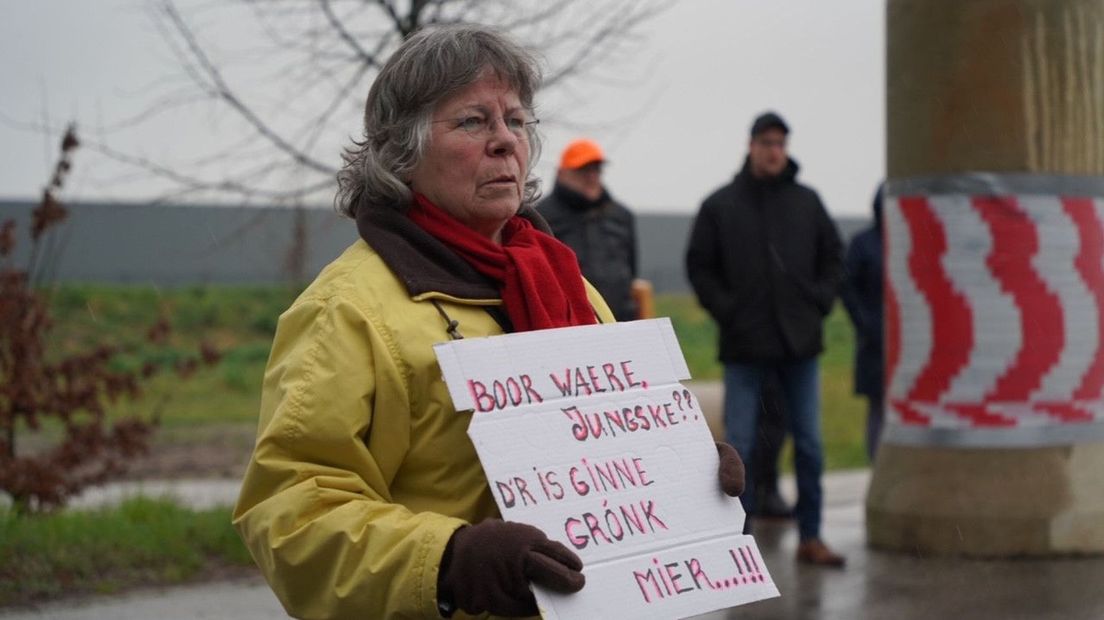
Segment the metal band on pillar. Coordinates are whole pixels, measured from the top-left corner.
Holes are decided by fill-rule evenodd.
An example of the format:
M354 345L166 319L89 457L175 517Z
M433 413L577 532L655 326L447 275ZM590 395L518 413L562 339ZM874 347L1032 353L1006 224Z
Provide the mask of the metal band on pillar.
M900 444L990 447L1034 447L1104 440L1104 177L977 173L961 175L890 180L884 209L885 234L886 400L888 418L883 441Z

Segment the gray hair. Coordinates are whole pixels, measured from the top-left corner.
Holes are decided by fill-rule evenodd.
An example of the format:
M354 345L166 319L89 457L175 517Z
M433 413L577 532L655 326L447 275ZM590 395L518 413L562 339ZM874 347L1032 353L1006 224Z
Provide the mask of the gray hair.
M365 106L363 139L346 148L342 156L345 166L337 173L338 189L335 199L335 209L354 219L361 208L387 207L404 209L412 202L412 194L406 183L429 146L431 116L439 102L478 80L486 69L493 70L500 79L517 91L522 106L532 114L534 94L541 84L541 74L536 59L516 42L502 33L483 26L459 24L424 28L411 36L389 58L371 86ZM522 206L531 205L540 196L540 180L532 174L542 146L535 127L530 124L528 132L530 154Z

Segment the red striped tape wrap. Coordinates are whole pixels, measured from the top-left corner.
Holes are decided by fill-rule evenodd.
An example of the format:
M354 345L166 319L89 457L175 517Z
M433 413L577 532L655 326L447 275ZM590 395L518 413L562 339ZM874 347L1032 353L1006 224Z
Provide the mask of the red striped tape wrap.
M891 183L884 209L887 424L886 442L976 445L1045 445L1104 439L1104 198L1063 193L1061 179L1046 177L1027 183L990 183L983 188L942 183L940 192L922 183ZM1040 187L1057 189L1049 194L1038 191Z

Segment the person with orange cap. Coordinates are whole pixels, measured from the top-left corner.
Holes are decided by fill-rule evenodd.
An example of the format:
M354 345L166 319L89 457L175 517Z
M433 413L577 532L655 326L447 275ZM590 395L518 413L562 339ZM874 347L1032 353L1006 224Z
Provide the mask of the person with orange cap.
M591 139L579 139L570 143L563 151L553 191L537 205L538 212L543 216L558 239L573 249L577 256L583 276L599 291L619 322L638 318L636 302L632 298L631 287L637 271L636 234L634 216L626 207L613 199L602 183L601 176L606 159L600 146Z

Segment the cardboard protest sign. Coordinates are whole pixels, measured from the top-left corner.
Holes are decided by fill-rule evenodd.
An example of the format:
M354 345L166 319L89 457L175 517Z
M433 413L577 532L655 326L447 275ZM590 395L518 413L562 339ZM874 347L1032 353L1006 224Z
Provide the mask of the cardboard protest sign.
M587 586L578 594L560 595L537 588L537 599L544 618L643 617L681 617L779 595L752 537L741 534L745 517L738 499L724 496L717 481L718 455L703 415L693 394L679 382L690 375L668 319L577 327L462 340L435 345L438 360L457 410L475 410L469 431L504 519L532 524L577 553L584 561Z

